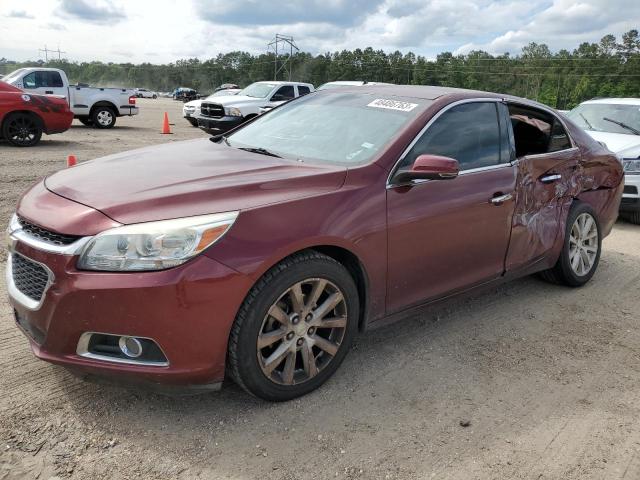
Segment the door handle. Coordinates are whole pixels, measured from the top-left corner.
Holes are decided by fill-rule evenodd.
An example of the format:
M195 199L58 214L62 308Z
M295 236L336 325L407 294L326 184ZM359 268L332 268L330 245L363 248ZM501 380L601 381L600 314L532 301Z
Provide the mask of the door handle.
M502 195L496 194L498 196L495 196L491 198L490 202L495 205L500 205L505 202L511 199L514 196L510 193Z
M543 183L552 183L561 179L563 177L559 174L547 174L549 175L545 175L541 176L539 180Z

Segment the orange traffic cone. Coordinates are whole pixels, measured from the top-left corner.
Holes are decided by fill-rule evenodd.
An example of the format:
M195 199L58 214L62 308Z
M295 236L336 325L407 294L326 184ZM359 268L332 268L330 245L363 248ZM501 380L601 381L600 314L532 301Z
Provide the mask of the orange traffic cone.
M173 133L170 131L169 121L167 112L164 112L164 118L162 130L161 134L169 134Z
M68 155L67 160L67 167L71 167L76 165L77 163L77 157L74 155Z

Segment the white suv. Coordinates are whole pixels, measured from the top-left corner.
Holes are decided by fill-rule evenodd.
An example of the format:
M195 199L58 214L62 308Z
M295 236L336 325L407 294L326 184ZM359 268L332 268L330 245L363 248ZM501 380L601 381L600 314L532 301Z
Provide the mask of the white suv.
M620 209L621 214L634 223L640 224L640 98L605 98L587 101L582 103L568 113L569 118L583 128L591 137L604 144L622 160L624 166L625 176L625 184Z
M235 95L223 96L210 100L203 101L200 106L200 113L194 116L200 128L211 134L223 133L260 114L261 110L267 107L272 108L292 99L305 95L314 91L313 85L308 83L277 81L261 81L250 85Z

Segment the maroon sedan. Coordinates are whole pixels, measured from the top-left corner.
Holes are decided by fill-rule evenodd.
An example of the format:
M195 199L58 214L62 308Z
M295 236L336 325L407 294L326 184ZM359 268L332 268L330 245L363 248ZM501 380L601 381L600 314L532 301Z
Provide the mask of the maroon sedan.
M576 287L584 284L596 273L603 239L612 230L621 197L623 172L618 159L567 119L541 104L502 95L435 87L367 86L319 92L281 106L223 137L181 142L141 149L88 162L46 177L23 196L9 228L8 288L17 324L30 339L33 352L40 358L91 376L107 376L164 386L218 388L226 374L254 396L283 401L313 391L336 371L357 332L399 312L494 282L538 272L549 281Z

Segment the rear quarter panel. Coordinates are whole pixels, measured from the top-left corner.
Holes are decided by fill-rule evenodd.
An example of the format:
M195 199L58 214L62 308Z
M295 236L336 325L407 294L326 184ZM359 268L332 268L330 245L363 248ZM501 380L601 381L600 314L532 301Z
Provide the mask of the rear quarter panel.
M580 190L576 195L578 199L589 204L595 210L601 225L603 236L607 236L611 231L618 215L618 211L624 185L624 174L622 164L613 153L591 138L588 134L571 122L565 120L570 134L579 147L582 155L580 176L579 180Z

